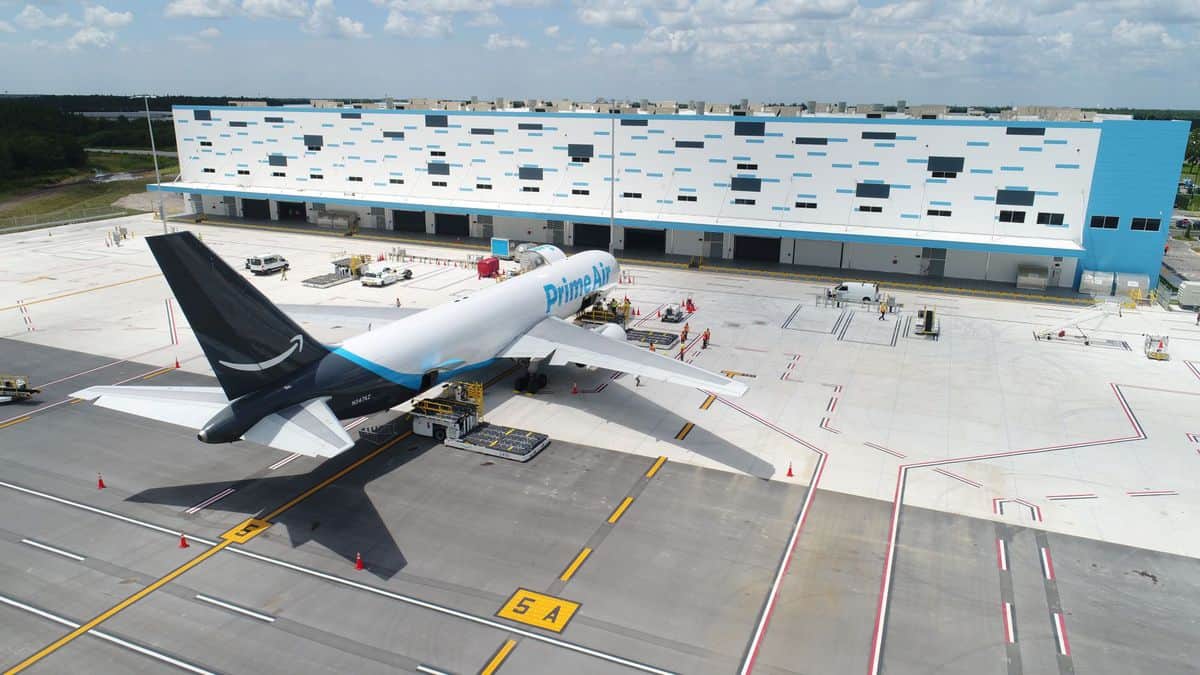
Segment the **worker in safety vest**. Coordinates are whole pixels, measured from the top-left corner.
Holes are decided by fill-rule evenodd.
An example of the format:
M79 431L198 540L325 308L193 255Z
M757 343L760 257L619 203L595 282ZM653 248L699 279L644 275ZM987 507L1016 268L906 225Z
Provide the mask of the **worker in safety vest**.
M711 336L710 330L707 327L702 335L702 348L707 350Z

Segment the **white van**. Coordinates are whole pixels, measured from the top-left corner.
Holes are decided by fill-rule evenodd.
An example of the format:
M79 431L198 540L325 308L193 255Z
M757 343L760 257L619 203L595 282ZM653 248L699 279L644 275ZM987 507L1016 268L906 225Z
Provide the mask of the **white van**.
M412 271L409 269L399 269L391 267L375 267L371 266L361 273L361 282L363 286L370 286L383 287L402 280L412 279Z
M246 259L245 264L246 269L257 275L263 275L270 274L291 268L288 262L283 256L275 254L264 255L251 257Z
M874 302L878 300L880 296L878 285L874 283L864 282L844 282L829 289L828 293L840 301L849 302Z

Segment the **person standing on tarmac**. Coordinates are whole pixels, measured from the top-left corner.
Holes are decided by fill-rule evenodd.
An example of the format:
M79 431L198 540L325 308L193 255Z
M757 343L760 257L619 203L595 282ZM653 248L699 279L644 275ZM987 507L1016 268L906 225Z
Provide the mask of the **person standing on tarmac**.
M879 306L880 315L878 320L884 321L886 320L887 306L886 302L881 302Z

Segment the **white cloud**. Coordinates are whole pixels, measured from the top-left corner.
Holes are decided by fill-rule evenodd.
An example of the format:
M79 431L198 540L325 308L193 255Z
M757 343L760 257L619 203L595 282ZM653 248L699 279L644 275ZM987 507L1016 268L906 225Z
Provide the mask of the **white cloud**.
M475 27L487 27L501 25L501 20L494 12L480 12L468 21L467 25Z
M171 18L205 18L212 19L229 17L237 12L238 8L235 0L171 0L164 10L164 16Z
M100 28L93 26L85 26L79 30L66 41L64 45L68 50L75 50L87 47L105 48L113 44L116 39L116 34L111 31L106 31Z
M14 19L17 24L26 29L35 30L46 28L60 28L76 24L66 13L62 13L55 17L51 17L39 8L33 5L27 5Z
M129 24L133 20L133 16L132 12L114 12L100 5L85 6L84 13L84 23L89 26L96 26L109 29L119 28Z
M794 18L823 19L846 17L850 15L857 5L857 0L774 0L768 4L768 8L774 13L782 17Z
M554 38L558 38L560 33L560 26L556 25L551 25L544 28L544 33L547 37Z
M389 12L384 31L391 33L409 37L438 38L450 35L453 31L452 21L448 17L437 15L432 15L415 18L394 9Z
M311 13L304 25L304 31L318 36L351 39L359 39L369 37L364 28L363 23L344 16L337 16L333 0L315 0Z
M254 18L299 19L306 18L309 14L307 4L304 0L243 0L242 9L247 15Z
M489 11L493 7L491 0L392 0L386 3L389 8L395 11L410 13L431 14L479 13Z
M15 29L12 25L5 21L0 20L0 32L5 32L10 33L15 32Z
M624 28L637 28L644 27L647 23L640 5L630 0L592 0L577 9L577 16L582 23L594 26Z
M220 37L221 31L214 27L209 27L199 31L196 35L201 39L212 40Z
M1128 48L1149 50L1162 48L1177 49L1182 47L1183 43L1171 35L1161 24L1149 22L1132 22L1123 18L1113 29L1111 35L1114 43Z
M529 47L529 43L524 39L519 36L508 36L497 33L490 34L484 48L491 50L524 49Z

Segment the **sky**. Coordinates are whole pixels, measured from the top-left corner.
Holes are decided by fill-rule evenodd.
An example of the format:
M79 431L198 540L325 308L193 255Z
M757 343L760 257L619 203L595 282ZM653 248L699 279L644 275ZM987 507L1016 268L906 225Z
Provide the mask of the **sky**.
M817 101L939 103L966 105L1054 105L1200 109L1200 0L517 0L322 0L0 1L0 91L11 93L135 93L315 98L573 98L782 102Z

